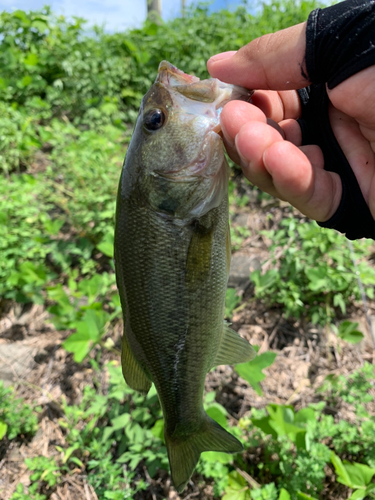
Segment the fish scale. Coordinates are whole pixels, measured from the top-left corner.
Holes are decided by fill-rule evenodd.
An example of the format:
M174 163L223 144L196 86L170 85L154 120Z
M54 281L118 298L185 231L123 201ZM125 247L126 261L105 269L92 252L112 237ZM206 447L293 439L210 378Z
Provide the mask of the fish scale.
M162 62L156 81L144 98L123 168L118 192L115 237L115 259L116 275L124 317L122 364L125 381L134 389L146 393L154 382L164 415L164 433L173 482L180 493L186 486L202 451L238 452L243 448L239 441L207 416L202 406L206 373L217 364L244 362L254 357L254 351L248 343L226 325L223 320L230 255L230 241L228 219L228 182L229 168L224 156L221 139L213 130L219 123L219 108L234 95L249 95L249 91L239 90L215 80L202 81L181 72L168 63Z

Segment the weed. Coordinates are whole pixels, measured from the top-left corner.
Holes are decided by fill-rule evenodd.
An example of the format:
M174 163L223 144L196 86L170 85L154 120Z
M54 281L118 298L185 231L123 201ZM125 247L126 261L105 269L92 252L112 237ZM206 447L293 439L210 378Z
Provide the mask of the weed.
M38 424L37 412L41 410L39 407L33 408L29 405L24 403L21 398L16 398L11 388L5 388L2 381L0 381L0 441L5 436L10 440L14 439L19 436L32 436L37 430L37 422Z
M352 256L344 236L332 231L320 227L314 222L307 222L300 224L293 218L282 220L280 229L276 231L264 231L265 235L272 240L271 251L271 261L274 266L263 274L260 269L251 273L251 278L255 284L255 290L256 296L264 299L271 303L277 303L284 306L286 314L296 317L303 315L314 323L323 323L332 322L338 307L342 314L346 312L346 304L352 300L360 298L356 273L353 267ZM367 294L372 297L375 280L375 271L366 260L369 250L370 242L360 241L354 243L355 257L359 262L358 268L360 277L366 288ZM277 255L280 259L277 265Z
M24 487L22 484L18 484L15 491L10 499L11 500L47 500L47 499L46 495L41 494L37 493L33 494L30 491L26 493L24 491Z
M266 377L262 370L272 365L276 357L276 353L270 352L266 352L256 356L252 361L245 363L236 365L235 369L240 376L248 382L259 395L262 395L262 391L259 383Z
M55 16L48 7L28 14L20 10L0 13L0 60L2 71L0 81L0 125L2 132L0 163L0 297L11 300L46 304L56 328L72 331L64 345L78 363L85 359L96 345L109 346L103 341L111 323L121 314L113 269L113 224L118 176L129 139L129 125L135 121L141 97L149 88L161 59L167 59L188 72L207 78L205 60L214 53L242 46L254 37L304 21L317 3L308 1L297 3L287 0L263 5L257 14L249 15L244 5L234 11L211 13L205 4L188 10L185 18L158 25L148 21L141 29L111 35L96 27L93 36L86 34L83 20ZM338 481L353 491L351 499L373 494L374 445L375 421L366 405L371 402L374 380L373 366L365 364L362 369L346 377L328 377L322 390L329 405L349 404L356 417L356 426L325 413L324 405L312 405L297 412L292 406L271 404L263 411L254 411L229 430L245 442L246 454L233 456L215 452L203 453L197 471L215 481L215 494L226 500L269 500L312 499L322 492L327 464L336 470ZM168 467L160 408L154 388L144 397L127 388L118 365L109 364L110 383L108 391L98 393L88 386L79 405L63 404L64 415L59 422L66 444L56 447L56 457L35 457L25 462L32 475L28 491L20 484L11 500L45 500L65 476L85 469L99 499L129 499L147 487L140 472L145 467L151 478ZM344 314L348 304L360 296L350 253L344 238L313 223L299 224L295 218L283 220L280 230L264 233L272 242L272 269L264 273L257 271L252 274L258 298L281 305L289 315L306 317L316 323L333 323L336 314ZM12 390L0 387L0 438L10 440L36 433L38 412L15 397ZM263 353L249 363L236 366L237 372L261 395L262 370L272 364L275 353ZM368 296L372 297L375 274L367 261L369 249L367 242L353 244L359 272ZM225 428L229 428L227 411L215 401L215 393L208 393L205 402L205 411ZM353 344L362 338L356 324L342 321L337 330L339 336ZM234 289L227 292L226 317L230 317L240 301ZM233 246L238 248L249 234L248 228L236 227L232 232ZM235 197L232 184L230 188L231 203L244 208L249 200L247 194ZM255 464L247 459L252 448L262 449L262 458ZM92 359L94 369L99 365Z

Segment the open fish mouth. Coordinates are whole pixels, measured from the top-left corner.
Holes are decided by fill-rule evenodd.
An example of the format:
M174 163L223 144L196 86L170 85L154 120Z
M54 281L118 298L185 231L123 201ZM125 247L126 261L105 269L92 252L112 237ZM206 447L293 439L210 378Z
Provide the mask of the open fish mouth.
M167 61L162 61L159 65L157 77L155 82L159 82L163 84L168 87L176 86L180 85L189 84L200 81L200 79L193 75L189 75L180 70L176 67Z
M249 102L254 91L230 84L225 83L215 78L201 80L197 77L192 75L188 75L171 64L167 61L162 61L159 66L157 77L155 81L160 83L169 88L181 94L191 100L198 101L204 103L213 103L215 110L219 111L225 104L231 100L241 100Z

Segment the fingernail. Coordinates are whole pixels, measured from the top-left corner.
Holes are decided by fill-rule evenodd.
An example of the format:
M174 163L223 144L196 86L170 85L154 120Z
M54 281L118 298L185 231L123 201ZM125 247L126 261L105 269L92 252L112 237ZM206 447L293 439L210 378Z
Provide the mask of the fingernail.
M228 59L232 57L237 51L229 51L221 53L220 53L213 56L209 59L209 61L216 62L220 60Z

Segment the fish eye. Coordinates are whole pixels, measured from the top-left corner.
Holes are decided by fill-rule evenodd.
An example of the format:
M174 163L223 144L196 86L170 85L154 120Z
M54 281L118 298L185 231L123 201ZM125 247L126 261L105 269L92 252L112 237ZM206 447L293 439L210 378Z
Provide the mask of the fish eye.
M143 124L146 130L149 131L155 131L161 128L163 125L165 121L165 114L162 110L158 109L154 109L150 111L144 116Z

